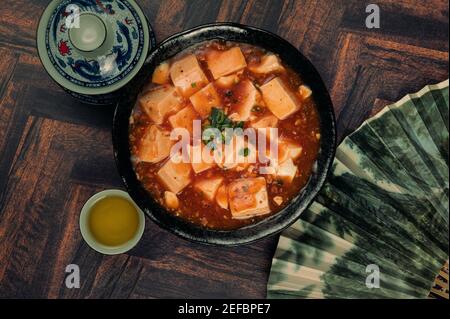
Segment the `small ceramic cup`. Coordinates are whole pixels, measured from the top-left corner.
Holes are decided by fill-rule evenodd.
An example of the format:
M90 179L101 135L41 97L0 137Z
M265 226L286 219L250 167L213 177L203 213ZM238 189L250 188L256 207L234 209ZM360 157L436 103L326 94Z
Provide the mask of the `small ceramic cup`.
M145 215L133 201L129 195L129 194L121 190L105 190L94 195L86 202L81 211L79 221L79 225L82 236L86 243L93 249L100 253L107 255L113 255L125 253L133 248L138 243L142 236L145 228ZM88 225L89 215L93 206L101 199L102 199L108 197L121 197L129 201L133 205L135 206L139 216L139 224L138 229L134 237L127 242L119 246L107 246L97 241L91 233Z

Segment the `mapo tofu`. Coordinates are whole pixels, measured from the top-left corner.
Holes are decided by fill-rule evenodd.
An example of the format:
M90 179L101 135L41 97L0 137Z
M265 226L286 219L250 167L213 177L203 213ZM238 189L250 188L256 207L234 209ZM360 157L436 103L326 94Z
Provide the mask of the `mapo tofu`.
M308 182L319 151L320 139L319 119L314 100L314 91L276 54L252 45L217 40L203 43L182 52L157 66L145 89L139 97L130 119L130 145L134 168L138 178L152 197L171 214L205 228L228 230L239 228L259 221L284 209ZM170 134L183 129L187 134Z

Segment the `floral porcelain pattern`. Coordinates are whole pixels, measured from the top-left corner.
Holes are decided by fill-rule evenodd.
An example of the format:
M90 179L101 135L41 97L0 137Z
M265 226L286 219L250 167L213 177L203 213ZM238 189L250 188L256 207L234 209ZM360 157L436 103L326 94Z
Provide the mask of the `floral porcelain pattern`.
M129 2L125 0L64 0L56 9L50 19L46 29L46 46L48 55L55 68L63 77L75 84L85 87L94 88L108 86L120 81L130 73L142 57L144 44L143 22ZM66 26L66 18L70 15L68 5L78 5L80 15L85 14L94 14L104 22L108 33L114 33L108 35L111 39L110 44L103 47L97 55L94 50L90 55L75 48L70 41L69 31Z

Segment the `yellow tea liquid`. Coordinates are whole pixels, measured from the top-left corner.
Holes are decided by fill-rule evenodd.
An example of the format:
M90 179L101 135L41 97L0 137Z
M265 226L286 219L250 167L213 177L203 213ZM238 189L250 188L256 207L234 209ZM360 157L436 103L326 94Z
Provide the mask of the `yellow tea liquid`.
M92 206L88 219L89 230L94 238L100 243L106 246L119 246L126 243L134 237L138 230L139 224L139 216L138 212L133 204L125 198L115 196L111 196L100 199Z

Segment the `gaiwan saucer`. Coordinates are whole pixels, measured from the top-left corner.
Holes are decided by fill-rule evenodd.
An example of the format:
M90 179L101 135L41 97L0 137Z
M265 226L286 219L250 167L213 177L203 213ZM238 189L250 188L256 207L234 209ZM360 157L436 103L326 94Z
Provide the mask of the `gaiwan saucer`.
M128 83L137 73L143 65L148 53L155 45L156 41L153 31L140 7L132 0L52 0L40 19L37 36L37 45L40 58L47 72L63 89L82 101L91 104L110 104L116 101L120 93L119 89Z

